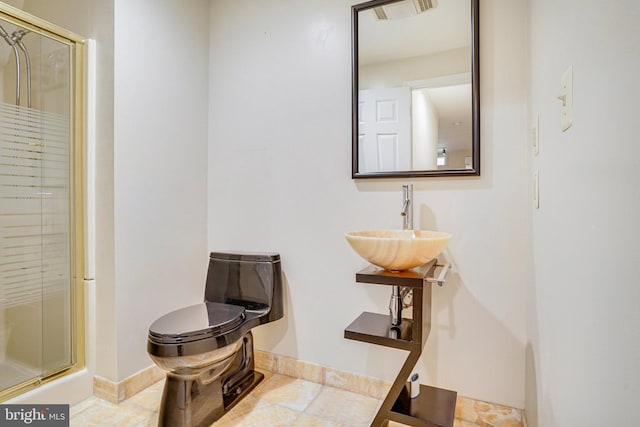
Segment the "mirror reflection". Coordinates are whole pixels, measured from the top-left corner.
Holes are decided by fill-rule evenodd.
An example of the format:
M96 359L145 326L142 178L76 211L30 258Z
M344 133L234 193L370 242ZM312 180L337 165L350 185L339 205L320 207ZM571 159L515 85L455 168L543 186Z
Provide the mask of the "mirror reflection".
M477 0L374 0L353 7L354 66L353 177L456 175L479 175L479 123L477 77L477 22Z

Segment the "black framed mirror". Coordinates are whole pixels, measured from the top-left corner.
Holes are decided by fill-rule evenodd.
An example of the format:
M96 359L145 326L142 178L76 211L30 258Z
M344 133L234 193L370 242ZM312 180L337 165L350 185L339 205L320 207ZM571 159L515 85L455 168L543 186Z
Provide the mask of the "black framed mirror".
M352 6L352 178L378 178L480 175L479 44L479 0L374 0Z

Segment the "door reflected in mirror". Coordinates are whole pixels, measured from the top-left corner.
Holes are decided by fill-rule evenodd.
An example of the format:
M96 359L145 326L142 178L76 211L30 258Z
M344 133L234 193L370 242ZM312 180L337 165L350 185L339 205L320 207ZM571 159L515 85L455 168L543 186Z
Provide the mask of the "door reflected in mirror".
M353 36L353 174L353 178L461 175L480 175L479 159L478 20L478 0L375 0L353 6L352 11Z

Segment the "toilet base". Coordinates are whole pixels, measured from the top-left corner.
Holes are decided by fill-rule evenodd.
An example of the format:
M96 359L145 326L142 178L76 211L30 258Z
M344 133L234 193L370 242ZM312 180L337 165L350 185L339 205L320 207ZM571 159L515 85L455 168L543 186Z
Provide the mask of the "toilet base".
M223 414L229 411L257 386L265 377L262 373L255 371L251 371L246 375L245 375L239 384L235 387L235 392L224 395L223 393L224 409Z
M167 376L161 401L158 424L159 427L208 427L231 409L263 380L264 375L254 370L253 341L251 331L243 337L243 345L235 355L229 370L213 381L203 381L204 375L193 377L178 376L170 373Z

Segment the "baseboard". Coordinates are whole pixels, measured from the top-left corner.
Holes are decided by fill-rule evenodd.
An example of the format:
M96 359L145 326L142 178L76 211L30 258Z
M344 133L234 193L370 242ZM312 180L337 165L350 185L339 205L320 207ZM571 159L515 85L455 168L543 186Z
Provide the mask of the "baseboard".
M155 365L151 365L119 382L114 382L99 376L94 376L93 387L93 394L97 397L108 401L117 404L131 397L140 391L159 381L165 377L165 373Z

